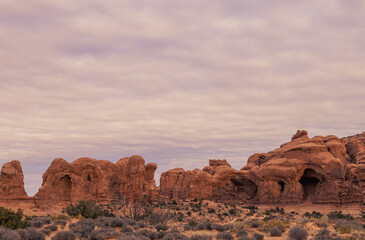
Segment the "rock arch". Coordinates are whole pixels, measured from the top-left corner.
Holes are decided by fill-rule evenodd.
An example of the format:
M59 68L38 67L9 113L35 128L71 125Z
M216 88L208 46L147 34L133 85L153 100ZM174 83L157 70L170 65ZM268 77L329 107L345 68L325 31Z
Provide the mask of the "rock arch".
M233 178L230 180L233 185L234 185L234 189L238 196L241 200L250 200L256 197L258 189L258 186L251 180L247 178L242 176L238 176L238 177Z
M59 196L60 200L65 201L71 201L72 184L72 180L70 176L68 175L64 175L66 176L61 177L59 182L58 183L55 187L56 190L57 188L59 192Z
M311 168L306 168L303 172L303 173L299 181L300 184L302 185L304 194L303 195L303 200L306 201L313 201L313 199L316 193L318 185L322 182L324 181L324 177Z

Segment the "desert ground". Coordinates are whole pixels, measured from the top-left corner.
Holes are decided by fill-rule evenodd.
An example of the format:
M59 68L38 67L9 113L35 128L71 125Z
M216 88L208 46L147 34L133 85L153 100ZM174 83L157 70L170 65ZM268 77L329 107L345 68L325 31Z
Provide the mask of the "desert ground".
M23 220L27 222L25 226L13 230L2 227L0 231L0 239L4 240L11 239L30 239L34 240L49 239L55 240L82 239L100 240L105 239L139 239L144 240L167 239L180 239L203 240L207 239L228 240L238 239L242 240L261 239L292 239L297 240L311 239L315 240L326 239L365 239L365 213L363 205L335 205L311 204L307 203L292 205L245 205L230 203L223 203L200 199L182 200L175 200L165 199L153 203L131 204L127 205L120 202L99 205L89 201L84 201L64 207L60 206L33 206L24 204ZM7 210L10 206L3 205Z

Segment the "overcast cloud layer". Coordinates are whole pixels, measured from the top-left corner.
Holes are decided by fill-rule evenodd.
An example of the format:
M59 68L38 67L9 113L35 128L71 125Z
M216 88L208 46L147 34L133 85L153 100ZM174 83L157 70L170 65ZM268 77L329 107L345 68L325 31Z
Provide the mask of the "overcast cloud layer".
M179 0L119 1L75 1L71 0L55 1L32 0L20 1L5 0L0 3L0 164L16 159L21 161L25 175L26 190L30 196L36 193L41 184L41 176L54 158L61 157L69 161L85 156L116 161L123 157L138 154L143 156L147 162L158 162L157 174L175 167L189 169L206 166L209 158L226 158L236 169L244 166L249 156L256 152L266 152L289 140L296 129L308 129L310 136L335 134L341 137L364 132L365 106L365 1L351 0L276 1L268 0L243 1L209 0L183 1Z

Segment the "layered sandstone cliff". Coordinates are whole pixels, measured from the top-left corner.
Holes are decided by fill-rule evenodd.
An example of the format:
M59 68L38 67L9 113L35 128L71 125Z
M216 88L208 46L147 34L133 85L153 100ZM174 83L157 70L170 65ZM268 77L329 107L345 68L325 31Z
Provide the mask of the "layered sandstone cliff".
M190 198L201 197L219 200L260 203L296 203L307 201L314 203L365 203L364 195L365 173L364 145L365 141L365 133L341 139L332 135L324 137L320 136L309 138L307 131L298 131L289 142L282 145L277 149L267 153L258 153L251 156L248 160L247 165L240 170L233 169L228 165L216 166L212 162L202 170L184 171L184 169L173 169L161 174L161 194L175 198Z

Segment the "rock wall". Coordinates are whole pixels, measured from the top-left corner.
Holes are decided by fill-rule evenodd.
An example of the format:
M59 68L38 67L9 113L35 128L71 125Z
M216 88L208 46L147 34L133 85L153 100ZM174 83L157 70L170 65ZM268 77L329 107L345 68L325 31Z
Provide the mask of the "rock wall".
M365 139L365 133L341 139L332 135L324 137L320 136L309 138L307 131L297 131L289 142L282 145L277 149L267 153L256 153L249 158L246 166L239 170L232 169L228 163L217 167L216 160L210 161L208 166L200 170L186 171L180 168L167 171L161 175L160 194L176 198L188 198L203 197L218 200L259 203L298 203L306 201L313 203L365 203L364 193L365 177L365 153L364 149Z

